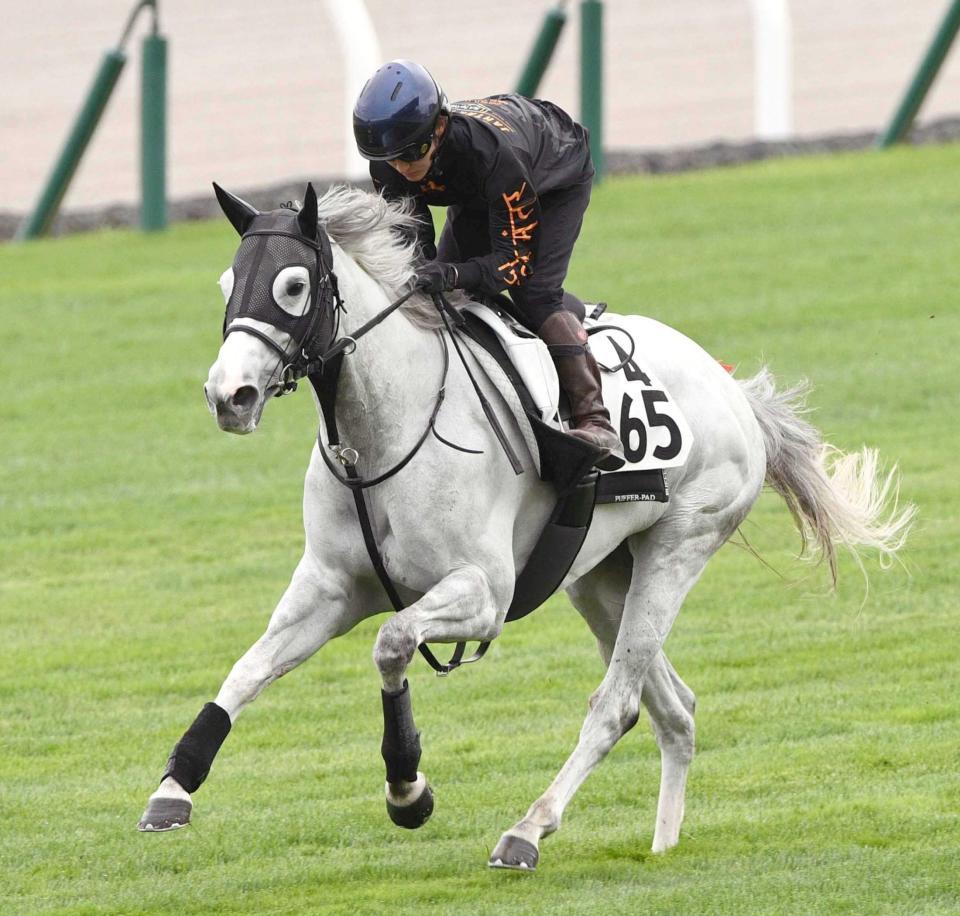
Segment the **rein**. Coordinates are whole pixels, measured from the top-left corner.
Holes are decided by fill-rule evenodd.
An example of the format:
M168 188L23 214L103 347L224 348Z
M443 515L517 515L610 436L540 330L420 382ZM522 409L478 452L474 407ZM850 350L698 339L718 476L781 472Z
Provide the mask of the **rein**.
M415 293L417 289L412 289L396 300L350 335L339 338L326 352L311 359L305 351L301 351L300 358L284 367L283 373L285 384L284 391L296 390L296 383L299 379L322 373L326 365L338 357L352 353L359 339L375 327L402 305ZM333 286L336 311L345 311L337 284L335 275L331 269L327 274Z

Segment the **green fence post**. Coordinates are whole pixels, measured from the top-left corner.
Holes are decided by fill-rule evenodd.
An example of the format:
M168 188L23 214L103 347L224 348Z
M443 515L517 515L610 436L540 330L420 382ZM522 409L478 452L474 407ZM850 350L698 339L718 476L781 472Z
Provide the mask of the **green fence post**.
M960 27L960 0L952 1L918 69L889 125L877 142L878 147L885 148L902 140L910 129L941 67L955 37Z
M553 54L567 18L563 1L551 9L547 13L516 87L516 92L529 98L534 96Z
M145 231L153 231L165 228L167 224L166 191L166 76L167 40L154 32L145 38L142 45L141 128L141 228Z
M603 8L601 0L581 0L581 121L590 132L590 145L596 173L595 180L599 182L603 176L604 170L602 105L603 97L603 47L602 30Z
M17 229L16 240L31 239L48 232L65 193L108 102L126 61L126 55L118 48L105 53L84 103L73 124L67 138L33 210Z

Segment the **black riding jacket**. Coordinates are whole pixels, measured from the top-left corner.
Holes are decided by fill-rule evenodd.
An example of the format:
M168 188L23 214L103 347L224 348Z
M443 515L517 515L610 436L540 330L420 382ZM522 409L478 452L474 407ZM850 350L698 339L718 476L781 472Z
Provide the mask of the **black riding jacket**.
M375 188L391 199L412 197L419 222L418 237L424 258L436 257L434 225L427 205L451 206L487 213L491 253L459 264L460 287L479 289L491 293L522 285L535 268L541 213L539 197L554 190L572 187L590 180L594 174L586 129L554 104L509 93L482 99L451 103L447 127L427 176L420 182L409 182L386 162L370 162L370 172Z

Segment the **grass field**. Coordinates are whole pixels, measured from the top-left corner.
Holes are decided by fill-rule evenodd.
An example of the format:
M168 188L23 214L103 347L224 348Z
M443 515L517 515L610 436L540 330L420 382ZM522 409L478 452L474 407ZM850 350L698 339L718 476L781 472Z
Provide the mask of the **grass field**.
M134 826L172 745L264 625L301 551L300 490L317 422L307 393L271 404L255 437L223 435L205 410L200 388L218 347L222 304L215 282L237 244L227 222L182 226L151 239L120 231L0 249L2 480L0 487L0 912L329 913L955 913L960 911L960 622L957 583L960 525L959 358L960 145L780 162L673 177L610 180L597 190L572 273L571 289L672 323L746 375L766 360L784 385L807 375L814 383L815 421L839 448L875 445L903 470L903 495L921 511L901 569L873 573L868 599L854 563L843 562L839 592L828 595L825 572L795 563L798 540L783 504L765 494L743 531L772 569L730 544L718 554L689 599L667 644L668 655L698 695L698 737L681 846L663 857L650 854L660 760L645 720L619 744L577 795L534 876L488 871L485 859L500 835L546 787L571 749L602 667L586 628L562 597L506 631L481 665L440 681L418 660L410 677L437 809L430 824L414 834L392 827L383 808L378 677L370 657L377 620L361 626L268 690L239 720L195 801L194 826L170 835L139 835Z

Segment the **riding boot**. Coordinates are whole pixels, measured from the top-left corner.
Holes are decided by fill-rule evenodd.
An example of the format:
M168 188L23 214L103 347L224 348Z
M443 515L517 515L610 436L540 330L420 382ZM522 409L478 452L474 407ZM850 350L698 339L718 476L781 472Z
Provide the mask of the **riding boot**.
M551 314L539 329L539 335L547 344L556 365L560 385L569 397L572 417L570 433L588 443L604 450L604 454L594 464L602 470L616 470L625 464L622 444L611 423L610 415L602 400L601 380L597 364L589 349L587 334L577 317L569 311L559 310Z

